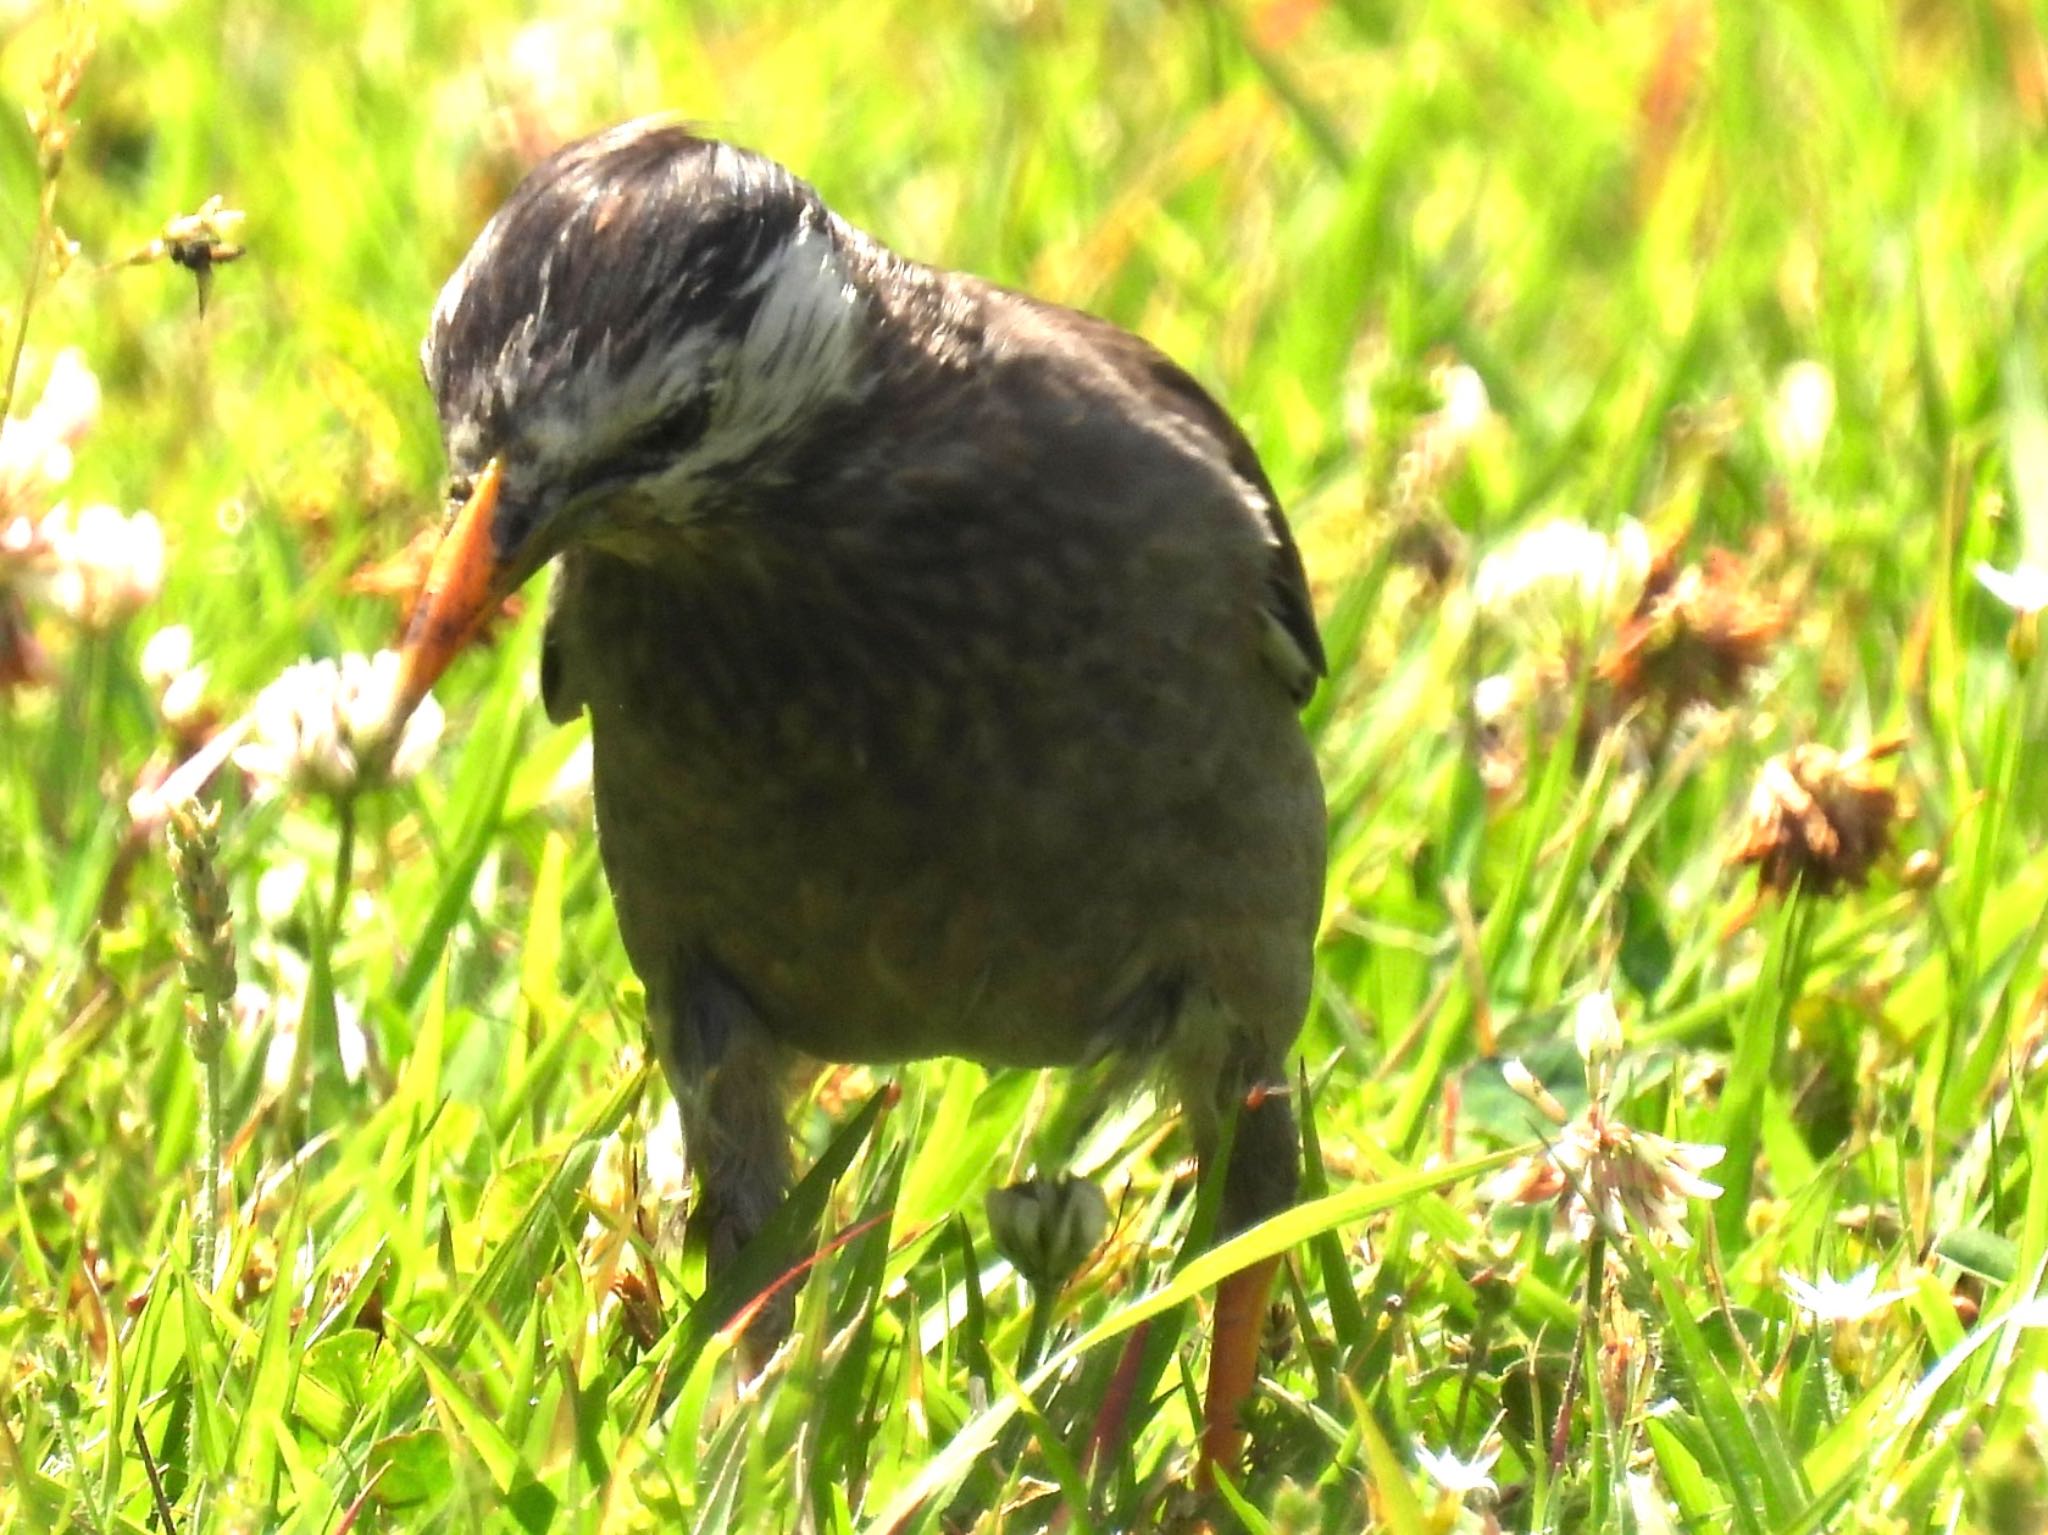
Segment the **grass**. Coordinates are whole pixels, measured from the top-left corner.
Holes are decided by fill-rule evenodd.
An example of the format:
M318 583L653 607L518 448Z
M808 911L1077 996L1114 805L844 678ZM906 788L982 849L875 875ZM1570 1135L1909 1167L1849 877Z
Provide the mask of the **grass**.
M0 689L0 1104L14 1181L0 1215L0 1524L44 1531L293 1529L1112 1530L1208 1520L1258 1530L2034 1530L2048 1513L2048 1097L2039 1068L2048 1021L2048 672L1972 568L2047 563L2048 35L2021 4L1190 4L601 7L524 20L511 7L309 3L266 10L202 2L102 14L50 209L82 253L43 265L26 325L19 417L63 346L79 347L105 390L65 495L156 512L170 545L162 590L123 623L69 625L13 565L0 573L46 656L39 683ZM809 1173L773 1259L823 1246L798 1300L798 1347L745 1392L687 1257L630 1183L664 1106L570 762L580 731L546 727L534 696L536 604L449 678L445 740L416 779L357 800L348 829L320 796L257 797L230 771L217 838L243 992L210 1066L191 1047L180 908L162 839L131 830L127 794L175 750L139 658L159 625L188 624L215 714L234 716L290 661L388 644L394 606L349 584L437 514L440 449L414 350L438 284L524 165L564 135L662 106L781 157L895 246L1107 314L1167 347L1232 405L1289 503L1313 570L1334 679L1309 711L1331 797L1331 876L1316 998L1299 1050L1312 1148L1304 1204L1236 1248L1288 1254L1247 1475L1202 1511L1189 1489L1209 1257L1184 1263L1186 1143L1169 1103L950 1062L816 1075L794 1114ZM1739 686L1668 720L1669 675L1617 712L1614 612L1512 615L1474 600L1480 562L1559 516L1611 530L1630 516L1768 630ZM1502 1071L1516 1057L1576 1116L1726 1149L1718 1199L1682 1201L1687 1248L1626 1225L1585 1238L1502 1195L1496 1169L1538 1135L1571 1146ZM1866 774L1905 809L1864 885L1758 900L1756 873L1732 865L1764 764L1791 748L1903 740ZM1104 1185L1114 1232L1044 1310L990 1244L983 1192L1065 1163ZM48 162L17 110L0 114L0 294L28 292ZM203 312L177 266L115 264L216 191L248 218ZM0 89L26 109L67 32L56 10L6 23ZM1091 1474L1087 1430L1146 1317L1132 1444ZM1603 991L1624 1031L1612 1081L1590 1106L1573 1021ZM1439 411L1462 366L1482 380L1491 411L1468 433ZM1469 1497L1424 1471L1424 1454L1497 1459ZM1817 439L1787 379L1823 367L1836 404ZM1806 1304L1794 1282L1869 1270L1872 1294ZM1488 676L1520 678L1517 706L1482 723L1471 698ZM203 1198L215 1105L227 1190Z

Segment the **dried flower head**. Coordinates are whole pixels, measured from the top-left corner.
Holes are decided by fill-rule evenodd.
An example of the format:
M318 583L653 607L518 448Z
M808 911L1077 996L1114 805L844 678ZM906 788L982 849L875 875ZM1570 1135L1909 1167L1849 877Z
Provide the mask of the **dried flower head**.
M1483 1195L1505 1203L1535 1204L1555 1201L1574 1238L1584 1243L1598 1228L1616 1242L1628 1241L1630 1219L1654 1236L1682 1248L1691 1242L1684 1226L1687 1200L1716 1198L1723 1190L1701 1176L1722 1159L1723 1147L1677 1141L1629 1127L1614 1117L1608 1101L1613 1065L1622 1047L1620 1025L1610 995L1600 991L1581 1001L1576 1012L1574 1033L1586 1066L1589 1106L1574 1118L1518 1060L1502 1065L1507 1084L1554 1126L1557 1134L1543 1150L1509 1166L1484 1186Z
M232 760L269 792L293 789L344 798L380 783L399 782L414 775L430 756L440 737L445 716L430 697L411 715L395 744L385 738L398 678L398 655L384 650L371 658L351 652L340 660L300 661L262 691L251 710L251 738L235 750Z
M28 124L37 144L39 171L46 183L54 181L60 171L70 138L70 126L64 117L76 99L96 45L96 31L77 8L66 8L66 33L45 66L40 82L41 100L28 113Z
M158 236L131 254L125 264L138 265L167 260L191 272L196 280L200 310L203 314L210 294L214 268L237 260L246 252L239 239L246 213L226 206L223 197L217 194L208 198L195 213L177 215L166 222Z
M1872 865L1887 849L1898 810L1896 790L1876 779L1874 764L1904 748L1903 738L1890 738L1839 752L1818 743L1806 743L1765 762L1750 796L1743 839L1733 861L1757 865L1761 889L1788 893L1801 887L1828 896L1845 884L1862 886Z
M1701 564L1674 570L1668 558L1659 560L1633 613L1621 625L1599 661L1599 674L1615 689L1616 701L1623 710L1647 700L1656 702L1668 720L1699 702L1723 707L1739 699L1750 675L1765 663L1786 625L1783 606L1752 591L1740 562L1723 550L1712 550Z

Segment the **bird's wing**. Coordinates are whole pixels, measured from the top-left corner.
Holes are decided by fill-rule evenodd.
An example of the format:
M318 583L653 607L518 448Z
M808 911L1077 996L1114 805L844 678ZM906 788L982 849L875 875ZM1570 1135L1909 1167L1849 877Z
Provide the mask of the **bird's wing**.
M1299 703L1305 704L1327 669L1303 562L1278 498L1252 446L1228 414L1193 377L1150 343L1106 321L1070 310L1065 316L1146 405L1213 442L1256 504L1271 548L1266 611L1274 626L1274 641L1292 653L1281 666Z

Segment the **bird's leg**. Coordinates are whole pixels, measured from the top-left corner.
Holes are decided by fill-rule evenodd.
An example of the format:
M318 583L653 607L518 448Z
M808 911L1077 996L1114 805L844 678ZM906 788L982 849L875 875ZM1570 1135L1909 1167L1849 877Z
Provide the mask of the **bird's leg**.
M707 1278L713 1284L729 1272L784 1199L791 1179L791 1157L783 1088L787 1061L744 995L714 966L692 965L681 979L661 1046L662 1059L678 1101L694 1188L690 1226L705 1242ZM757 1312L747 1327L742 1351L749 1370L757 1371L789 1333L794 1313L793 1289L783 1284Z
M1223 1180L1217 1238L1223 1240L1292 1204L1299 1182L1299 1142L1279 1071L1269 1073L1226 1071L1222 1081L1236 1084L1231 1095L1236 1101L1218 1104L1218 1114L1235 1114ZM1245 1435L1240 1415L1256 1381L1268 1298L1279 1261L1277 1257L1260 1261L1227 1277L1218 1287L1213 1320L1210 1367L1197 1479L1210 1486L1217 1467L1236 1468ZM1213 1132L1200 1137L1204 1164L1210 1164L1220 1137Z

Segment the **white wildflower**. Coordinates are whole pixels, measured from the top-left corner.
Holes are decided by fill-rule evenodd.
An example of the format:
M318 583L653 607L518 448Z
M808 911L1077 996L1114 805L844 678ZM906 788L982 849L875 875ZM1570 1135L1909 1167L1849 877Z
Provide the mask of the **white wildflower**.
M1601 989L1582 999L1574 1011L1574 1039L1577 1050L1588 1069L1590 1082L1593 1071L1620 1056L1622 1048L1621 1024L1610 992Z
M159 696L158 705L160 716L174 730L184 730L199 724L206 715L205 697L209 674L207 666L201 665L186 671L172 680Z
M1483 613L1518 633L1525 642L1551 649L1582 634L1585 624L1605 625L1629 613L1641 599L1653 557L1648 534L1636 520L1624 518L1611 538L1577 522L1557 518L1521 534L1483 558L1474 577L1473 598Z
M1476 1493L1496 1493L1499 1487L1489 1473L1501 1454L1502 1445L1498 1438L1490 1438L1467 1460L1450 1451L1434 1452L1418 1444L1415 1454L1418 1466L1439 1488L1461 1499Z
M300 661L262 691L251 710L252 738L236 750L233 760L271 793L290 788L344 797L381 782L399 782L416 774L438 745L445 717L430 696L411 714L394 746L384 736L397 686L399 657L385 650L372 657L351 653L340 660Z
M2035 615L2048 608L2048 567L2022 562L2010 571L2000 570L1984 562L1973 567L1976 578L1994 598L2021 616Z
M1077 1176L1039 1177L988 1192L985 1202L993 1246L1035 1290L1053 1290L1064 1284L1103 1240L1111 1215L1106 1198L1094 1182Z
M1771 419L1772 431L1782 456L1794 465L1804 467L1818 459L1829 435L1836 410L1836 388L1831 372L1822 362L1804 358L1787 366L1779 378Z
M1824 1274L1809 1283L1788 1272L1782 1277L1786 1294L1801 1313L1815 1323L1857 1323L1877 1315L1912 1293L1906 1288L1879 1290L1877 1286L1878 1268L1872 1265L1841 1281Z
M310 881L307 865L295 859L287 859L267 866L257 880L256 907L261 926L267 931L278 931L298 916L305 891Z

